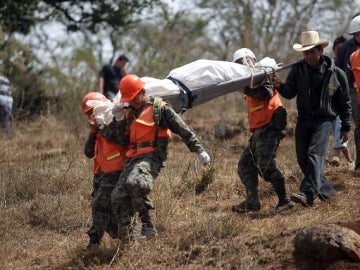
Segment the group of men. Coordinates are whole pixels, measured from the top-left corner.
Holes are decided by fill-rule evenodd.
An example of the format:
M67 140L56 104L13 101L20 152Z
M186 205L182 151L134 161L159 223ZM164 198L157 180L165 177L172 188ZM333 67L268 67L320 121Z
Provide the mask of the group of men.
M252 133L247 146L240 157L238 165L238 175L246 190L245 200L238 205L233 206L232 210L239 213L256 212L262 210L258 190L259 176L271 183L278 198L278 203L275 207L276 213L291 209L297 203L307 207L312 205L315 199L326 200L335 197L335 189L324 175L324 169L328 140L336 118L340 118L340 136L343 143L347 142L351 125L351 100L349 92L349 79L351 75L335 65L334 61L323 53L330 41L321 39L317 31L306 31L301 33L301 43L292 45L294 50L302 53L303 59L292 66L285 82L275 75L271 79L256 86L248 87L244 89L248 114L249 128ZM88 100L106 101L113 98L100 89L101 93L95 92L88 93L82 100L83 111L89 118L89 136L85 146L85 155L90 158L94 157L94 182L92 208L93 224L88 232L90 239L88 248L97 247L105 230L114 238L119 238L125 242L134 234L134 218L137 213L142 221L141 236L147 239L157 234L148 211L155 208L148 196L153 188L155 179L159 174L167 156L167 147L172 131L180 136L191 152L196 152L202 165L209 166L211 159L196 135L164 100L149 96L144 88L144 82L136 75L124 73L124 64L129 60L122 55L122 74L117 88L121 95L121 104L113 107L114 122L99 129L94 119L93 108L89 105ZM287 113L280 100L280 96L287 99L296 98L298 117L295 133L295 144L298 163L304 176L298 192L289 195L286 189L284 177L276 165L276 154L279 144L285 133ZM234 53L233 62L253 68L257 58L250 49L242 48ZM351 56L347 43L354 42L353 51L360 47L360 23L352 28L353 41L348 41L341 46L336 61L345 54ZM360 127L359 116L356 123L355 136L357 151L360 151ZM356 155L355 171L360 169L360 155ZM356 22L360 22L360 16L353 18Z
M95 106L91 106L91 101L105 101L109 100L100 92L91 92L85 95L82 101L82 111L88 118L89 132L84 151L87 158L94 158L94 167L92 211L93 223L88 233L90 239L87 248L91 250L99 245L104 232L108 232L111 237L121 239L123 243L128 241L136 234L134 222L137 213L141 220L142 228L137 237L147 239L152 238L156 232L149 213L154 207L148 195L154 187L154 182L167 158L167 147L172 132L179 135L190 151L197 153L200 163L205 166L210 165L210 157L194 132L189 128L178 114L162 99L148 96L144 88L144 82L136 75L128 74L121 79L118 86L121 96L120 103L111 109L115 120L108 125L99 127L94 116Z
M336 66L332 60L323 54L324 49L329 43L328 39L320 39L318 31L306 31L301 34L301 44L293 44L293 50L303 53L303 60L293 65L284 83L275 75L271 81L255 88L245 88L249 122L252 135L247 146L240 159L238 166L238 174L246 189L246 199L238 205L232 207L233 211L242 213L261 210L261 205L258 193L258 176L271 183L280 200L274 211L279 212L290 209L297 203L306 207L311 206L316 198L326 200L335 196L335 191L332 185L324 176L324 170L328 140L336 117L339 116L341 125L340 129L342 141L347 142L351 124L351 111L350 98L347 79L344 72ZM279 98L279 93L283 98L291 99L296 97L298 116L295 132L295 144L297 160L304 177L297 193L287 195L283 176L276 166L275 158L278 145L283 136L283 131L286 125L286 111L283 107ZM255 60L255 56L249 54L251 58ZM236 56L233 61L238 61Z

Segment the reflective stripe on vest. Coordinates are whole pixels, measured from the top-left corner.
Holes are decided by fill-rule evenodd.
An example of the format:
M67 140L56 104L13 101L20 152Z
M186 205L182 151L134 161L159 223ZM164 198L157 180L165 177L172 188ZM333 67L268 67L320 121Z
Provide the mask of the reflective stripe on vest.
M155 139L155 130L156 126L154 121L153 108L153 104L149 103L140 114L138 118L134 118L130 125L129 129L130 139L130 144L129 148L126 153L126 157L134 157L153 152L155 151L154 145L153 143ZM158 138L164 138L168 139L171 137L171 133L169 129L159 126L158 129ZM161 102L161 108L167 104L165 102ZM130 113L127 115L131 115Z
M117 153L108 157L107 158L108 161L120 156L121 155L120 152Z
M252 112L260 110L265 106L263 105L260 105L250 108L250 112Z
M94 173L105 172L103 173L108 173L120 171L124 170L124 163L125 153L128 148L119 144L113 143L107 140L99 133L97 133L96 136L95 148L94 165L93 169Z

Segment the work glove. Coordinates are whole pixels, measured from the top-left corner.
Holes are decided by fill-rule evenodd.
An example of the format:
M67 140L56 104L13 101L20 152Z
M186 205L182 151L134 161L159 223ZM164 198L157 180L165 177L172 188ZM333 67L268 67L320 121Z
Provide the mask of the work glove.
M205 166L211 165L210 164L211 160L210 157L207 152L203 151L202 151L198 153L198 158L201 164Z
M116 120L116 121L120 121L124 119L125 113L123 104L115 104L113 108L112 109L112 113Z
M89 133L94 134L98 133L97 132L97 128L95 120L93 115L91 115L88 120L89 132Z

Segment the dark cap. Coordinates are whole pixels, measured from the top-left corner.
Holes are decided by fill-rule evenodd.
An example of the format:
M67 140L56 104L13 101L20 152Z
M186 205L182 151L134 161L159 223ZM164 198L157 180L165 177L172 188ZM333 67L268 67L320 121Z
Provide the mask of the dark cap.
M332 49L334 50L334 49L336 45L341 44L347 41L347 39L345 37L341 36L338 37L334 40Z
M127 56L123 54L119 56L116 61L123 61L126 60L124 61L129 62L129 60Z

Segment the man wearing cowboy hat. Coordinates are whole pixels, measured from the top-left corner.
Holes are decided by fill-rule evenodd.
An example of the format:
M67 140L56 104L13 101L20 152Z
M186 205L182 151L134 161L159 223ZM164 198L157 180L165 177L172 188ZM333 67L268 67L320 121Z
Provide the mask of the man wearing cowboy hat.
M297 97L298 120L296 125L295 136L296 151L298 163L304 175L304 178L299 188L299 192L291 195L291 199L296 203L300 203L304 206L311 206L316 197L324 200L335 196L335 190L328 180L324 176L324 169L328 139L336 116L339 115L341 120L341 135L343 143L348 140L348 134L351 124L351 109L349 91L346 75L342 70L335 66L331 58L327 56L323 55L323 49L330 44L328 40L320 38L317 31L307 31L301 33L301 44L293 44L293 50L303 53L303 60L293 65L284 84L278 77L274 77L274 86L283 97L287 99L291 99Z

